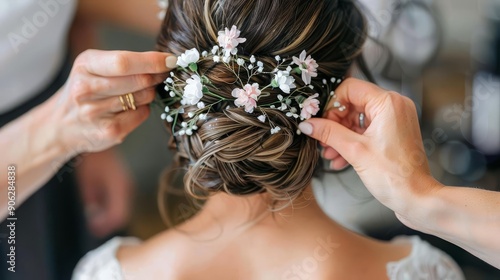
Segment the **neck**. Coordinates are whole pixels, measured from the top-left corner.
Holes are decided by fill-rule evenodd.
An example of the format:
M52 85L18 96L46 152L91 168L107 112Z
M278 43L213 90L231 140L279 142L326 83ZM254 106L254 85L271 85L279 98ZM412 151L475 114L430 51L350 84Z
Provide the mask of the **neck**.
M306 225L311 226L315 223L333 223L320 208L315 199L311 188L309 185L299 197L292 202L277 203L273 208L279 210L272 210L273 205L270 195L266 193L243 197L230 195L223 193L216 194L209 198L202 209L187 225L191 230L198 231L207 232L207 228L217 228L215 232L229 232L233 233L245 231L257 226L269 229L280 229L288 230L296 228L302 228Z

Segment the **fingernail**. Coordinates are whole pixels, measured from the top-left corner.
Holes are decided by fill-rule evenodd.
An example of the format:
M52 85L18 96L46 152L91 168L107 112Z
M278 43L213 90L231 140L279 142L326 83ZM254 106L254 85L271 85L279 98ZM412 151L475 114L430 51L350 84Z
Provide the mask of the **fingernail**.
M165 61L166 63L166 67L170 69L172 69L176 68L177 62L177 58L178 57L170 55L172 56L168 56Z
M305 122L301 122L298 127L301 132L307 135L311 135L313 131L313 126L309 123Z

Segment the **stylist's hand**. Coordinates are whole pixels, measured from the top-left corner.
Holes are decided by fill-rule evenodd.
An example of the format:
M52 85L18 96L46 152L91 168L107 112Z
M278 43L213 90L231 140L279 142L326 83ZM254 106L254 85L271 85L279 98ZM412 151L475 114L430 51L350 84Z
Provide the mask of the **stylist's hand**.
M154 100L155 93L154 86L160 83L168 76L164 73L175 67L176 58L169 54L157 52L145 52L141 53L124 51L110 51L88 50L77 57L69 77L66 83L51 100L53 112L57 121L59 142L69 156L84 152L92 152L101 151L121 142L133 130L147 118L150 112L148 104ZM132 92L137 109L124 111L119 96Z
M350 163L361 178L368 189L377 199L397 213L405 215L412 206L415 196L427 195L434 190L435 185L431 176L422 142L415 105L410 99L395 92L388 91L368 82L351 78L344 81L336 91L337 101L346 106L346 110L342 112L330 104L323 118L311 119L302 123L299 127L304 133L322 142L325 147L323 154L324 159L332 160L332 167L338 169ZM365 129L360 127L359 118L360 113L366 114ZM418 180L419 184L411 183Z

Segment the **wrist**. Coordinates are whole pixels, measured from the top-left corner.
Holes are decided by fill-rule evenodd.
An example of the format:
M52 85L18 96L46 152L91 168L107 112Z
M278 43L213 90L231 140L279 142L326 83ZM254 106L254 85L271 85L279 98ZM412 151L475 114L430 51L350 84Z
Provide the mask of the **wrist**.
M445 186L434 179L431 175L426 174L421 176L413 176L413 179L408 181L405 189L409 190L407 199L405 201L406 206L400 211L396 212L397 217L402 223L411 228L426 233L433 233L437 229L441 219L443 219L436 214L442 212L443 203L439 195L440 192Z

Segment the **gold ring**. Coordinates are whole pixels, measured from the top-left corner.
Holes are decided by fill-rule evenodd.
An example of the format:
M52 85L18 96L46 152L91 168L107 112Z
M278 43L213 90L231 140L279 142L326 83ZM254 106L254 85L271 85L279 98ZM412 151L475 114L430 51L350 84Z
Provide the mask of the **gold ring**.
M119 96L119 99L122 105L122 110L124 111L128 111L128 107L126 106L124 101L123 96Z
M126 101L127 99L129 109L135 110L137 109L135 104L135 100L134 97L132 93L128 93L127 95L126 93Z

